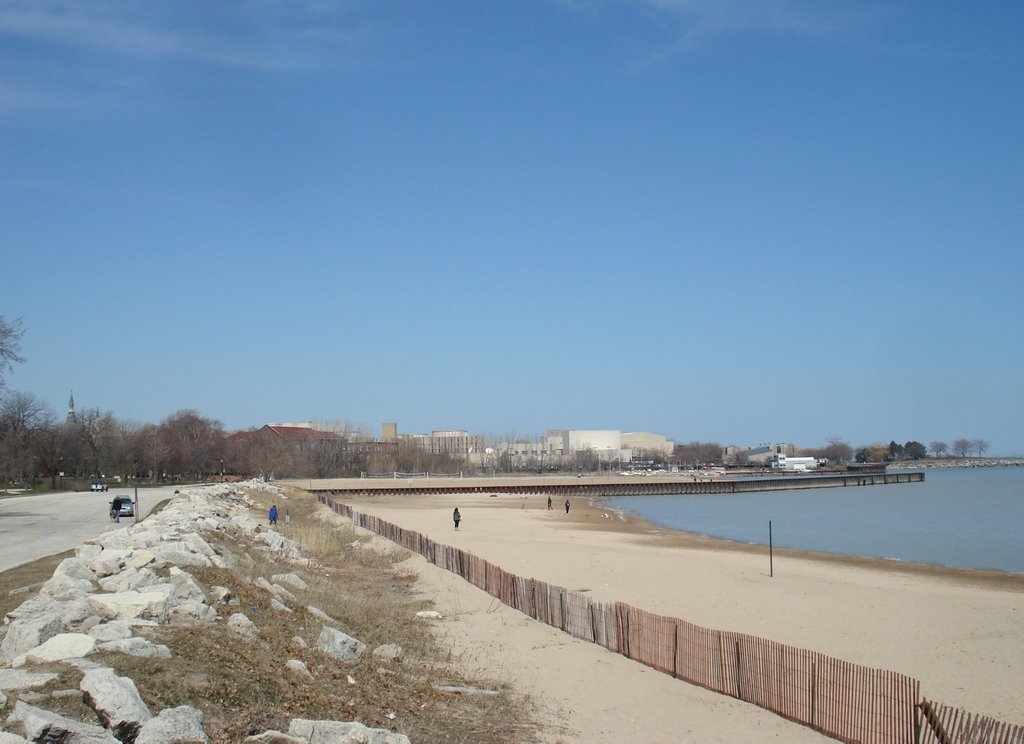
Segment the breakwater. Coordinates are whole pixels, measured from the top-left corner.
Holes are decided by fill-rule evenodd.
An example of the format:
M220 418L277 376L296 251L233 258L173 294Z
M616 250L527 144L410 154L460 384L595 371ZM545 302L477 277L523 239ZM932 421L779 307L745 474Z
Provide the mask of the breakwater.
M688 476L557 476L470 478L421 478L398 480L342 479L323 482L309 488L312 493L333 496L357 495L368 496L433 494L532 495L548 495L562 497L590 497L594 498L651 495L694 494L724 494L771 491L882 485L920 482L924 480L924 472L904 472L842 473L814 474L751 478L695 478Z

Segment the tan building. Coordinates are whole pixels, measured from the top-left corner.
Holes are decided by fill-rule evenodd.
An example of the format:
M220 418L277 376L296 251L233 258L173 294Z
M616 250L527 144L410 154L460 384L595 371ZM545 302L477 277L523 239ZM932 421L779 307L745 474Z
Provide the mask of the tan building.
M666 457L670 456L674 453L675 443L662 435L646 432L631 432L621 434L621 448L632 450L635 454L644 453Z

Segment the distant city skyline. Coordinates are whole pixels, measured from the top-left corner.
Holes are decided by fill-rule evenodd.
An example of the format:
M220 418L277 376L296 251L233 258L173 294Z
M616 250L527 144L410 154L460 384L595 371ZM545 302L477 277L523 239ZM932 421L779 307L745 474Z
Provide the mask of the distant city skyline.
M0 0L0 266L4 276L0 315L23 320L22 362L5 375L9 390L34 393L62 416L71 388L79 411L95 407L129 420L153 422L187 408L239 430L281 420L398 421L407 432L451 428L497 434L563 427L659 432L676 440L744 444L787 440L809 448L836 436L852 444L984 438L992 455L1023 455L1024 277L1024 96L1024 3L1001 0L974 5L800 0L538 0L521 3L285 3L244 2L28 3Z

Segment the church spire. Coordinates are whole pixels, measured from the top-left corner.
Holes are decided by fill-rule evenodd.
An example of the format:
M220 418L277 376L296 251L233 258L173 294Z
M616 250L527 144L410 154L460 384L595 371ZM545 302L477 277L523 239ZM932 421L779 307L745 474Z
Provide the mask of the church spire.
M68 421L73 421L76 419L75 410L75 403L74 399L73 390L72 390L69 398L67 418Z

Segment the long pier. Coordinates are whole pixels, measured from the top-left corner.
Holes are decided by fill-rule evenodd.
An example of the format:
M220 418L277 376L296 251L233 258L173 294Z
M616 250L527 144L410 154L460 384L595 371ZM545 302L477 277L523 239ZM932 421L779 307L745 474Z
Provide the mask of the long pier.
M469 478L418 478L398 480L382 479L339 479L309 484L307 490L330 497L441 494L490 494L547 495L563 497L611 497L640 495L717 494L879 485L922 482L925 474L919 471L862 473L848 472L784 476L740 478L695 478L687 476L560 476ZM304 481L296 481L295 485L304 486Z

